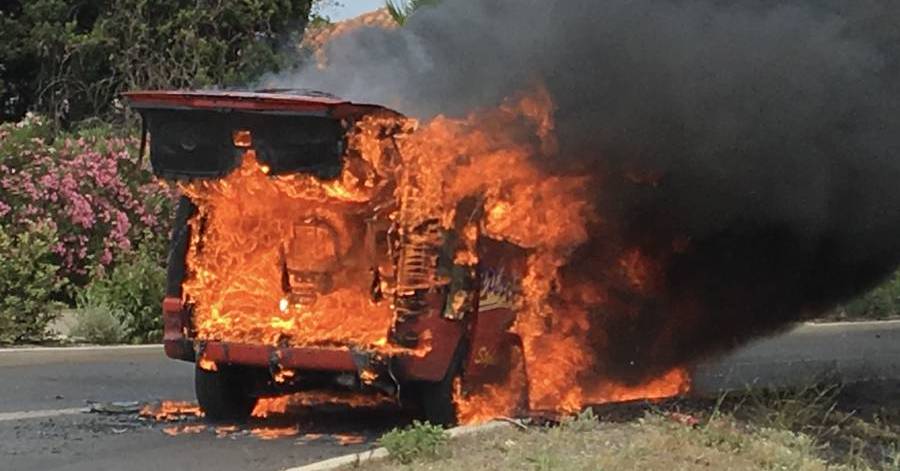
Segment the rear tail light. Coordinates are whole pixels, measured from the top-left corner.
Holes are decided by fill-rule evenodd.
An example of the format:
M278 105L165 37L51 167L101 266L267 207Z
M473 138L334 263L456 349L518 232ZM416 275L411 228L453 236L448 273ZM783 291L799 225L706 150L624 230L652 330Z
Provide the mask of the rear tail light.
M238 148L248 148L252 146L252 138L250 130L235 130L232 134L234 146Z

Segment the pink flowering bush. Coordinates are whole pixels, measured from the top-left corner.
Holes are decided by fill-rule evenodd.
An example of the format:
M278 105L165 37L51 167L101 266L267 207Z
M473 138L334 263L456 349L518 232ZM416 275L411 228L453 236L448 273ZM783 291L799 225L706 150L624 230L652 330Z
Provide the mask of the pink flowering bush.
M39 338L56 315L58 301L114 311L120 317L117 321L127 340L135 342L158 340L161 329L159 306L165 279L164 263L174 192L156 182L147 168L138 162L139 139L114 133L112 129L99 127L63 134L55 133L40 117L29 115L22 122L0 124L0 254L4 261L0 268L0 298L8 301L0 309L0 342Z
M21 122L0 125L0 225L12 233L22 232L35 225L45 226L59 235L52 249L59 259L60 275L78 286L85 285L93 274L103 272L119 258L145 245L151 250L161 250L168 233L168 217L173 199L173 192L152 179L151 173L137 162L138 138L115 136L110 129L97 128L76 133L53 136L41 118L29 115Z

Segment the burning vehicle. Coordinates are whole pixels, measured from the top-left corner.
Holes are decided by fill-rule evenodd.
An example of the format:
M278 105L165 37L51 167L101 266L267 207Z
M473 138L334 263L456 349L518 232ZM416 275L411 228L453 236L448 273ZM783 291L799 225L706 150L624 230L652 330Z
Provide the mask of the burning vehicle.
M437 116L423 123L382 106L355 103L309 91L271 90L260 92L131 92L125 98L143 116L154 174L176 186L183 195L175 219L163 306L165 350L171 358L196 362L196 391L201 408L212 419L237 419L283 409L286 393L361 404L374 399L417 404L431 423L478 422L500 416L572 413L589 404L673 396L687 391L691 380L683 363L663 366L631 380L612 375L613 368L635 364L608 359L611 313L623 312L610 293L629 292L652 296L664 275L655 261L638 250L622 250L605 269L614 275L566 280L562 271L590 237L588 228L599 220L589 195L596 183L588 175L548 173L539 163L557 155L552 100L546 89L540 85L464 117Z
M466 197L455 200L452 208L439 207L425 198L431 184L421 172L406 171L397 138L409 132L409 123L401 114L381 106L354 103L310 91L272 90L260 92L151 91L126 93L127 102L142 115L153 173L181 189L168 260L167 287L163 304L165 353L171 358L196 363L195 386L199 405L210 419L245 419L260 398L300 391L332 391L335 395L357 393L419 403L428 421L445 424L458 420L454 402L470 384L481 388L509 382L511 375L521 374L522 339L512 331L527 274L525 249L484 233L485 198ZM513 402L526 401L522 393Z

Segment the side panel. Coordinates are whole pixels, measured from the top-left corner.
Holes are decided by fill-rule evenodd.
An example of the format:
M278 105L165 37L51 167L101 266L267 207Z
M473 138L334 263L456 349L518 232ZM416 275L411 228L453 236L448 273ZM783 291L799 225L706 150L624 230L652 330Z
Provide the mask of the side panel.
M184 305L182 299L183 292L182 287L186 272L186 258L190 237L190 226L186 223L196 213L196 207L187 197L181 196L176 211L167 260L166 292L162 307L165 352L170 358L188 361L194 361L195 357L193 347L193 343L190 339L191 323L190 312Z
M407 380L441 381L447 372L456 349L460 343L465 332L465 326L462 322L445 319L439 315L440 310L436 310L430 314L417 319L412 322L411 328L419 332L424 342L430 343L432 349L423 357L402 356L397 358L396 363L399 373Z
M183 293L182 285L186 274L186 258L190 240L190 227L188 223L189 219L195 215L197 208L186 196L182 196L179 200L175 216L169 247L167 262L166 297L181 298Z
M465 365L465 384L487 384L504 382L511 369L514 348L521 348L521 342L518 336L511 331L514 324L521 297L521 282L526 272L527 253L523 249L508 243L485 239L479 242L479 289L478 312L471 327L470 348Z

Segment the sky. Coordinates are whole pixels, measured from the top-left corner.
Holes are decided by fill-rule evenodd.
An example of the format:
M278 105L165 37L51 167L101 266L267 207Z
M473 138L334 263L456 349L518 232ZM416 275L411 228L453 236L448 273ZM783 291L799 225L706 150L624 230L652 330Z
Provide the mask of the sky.
M325 14L335 21L355 17L362 13L374 10L384 5L384 0L338 0L338 5L329 8L325 10Z

